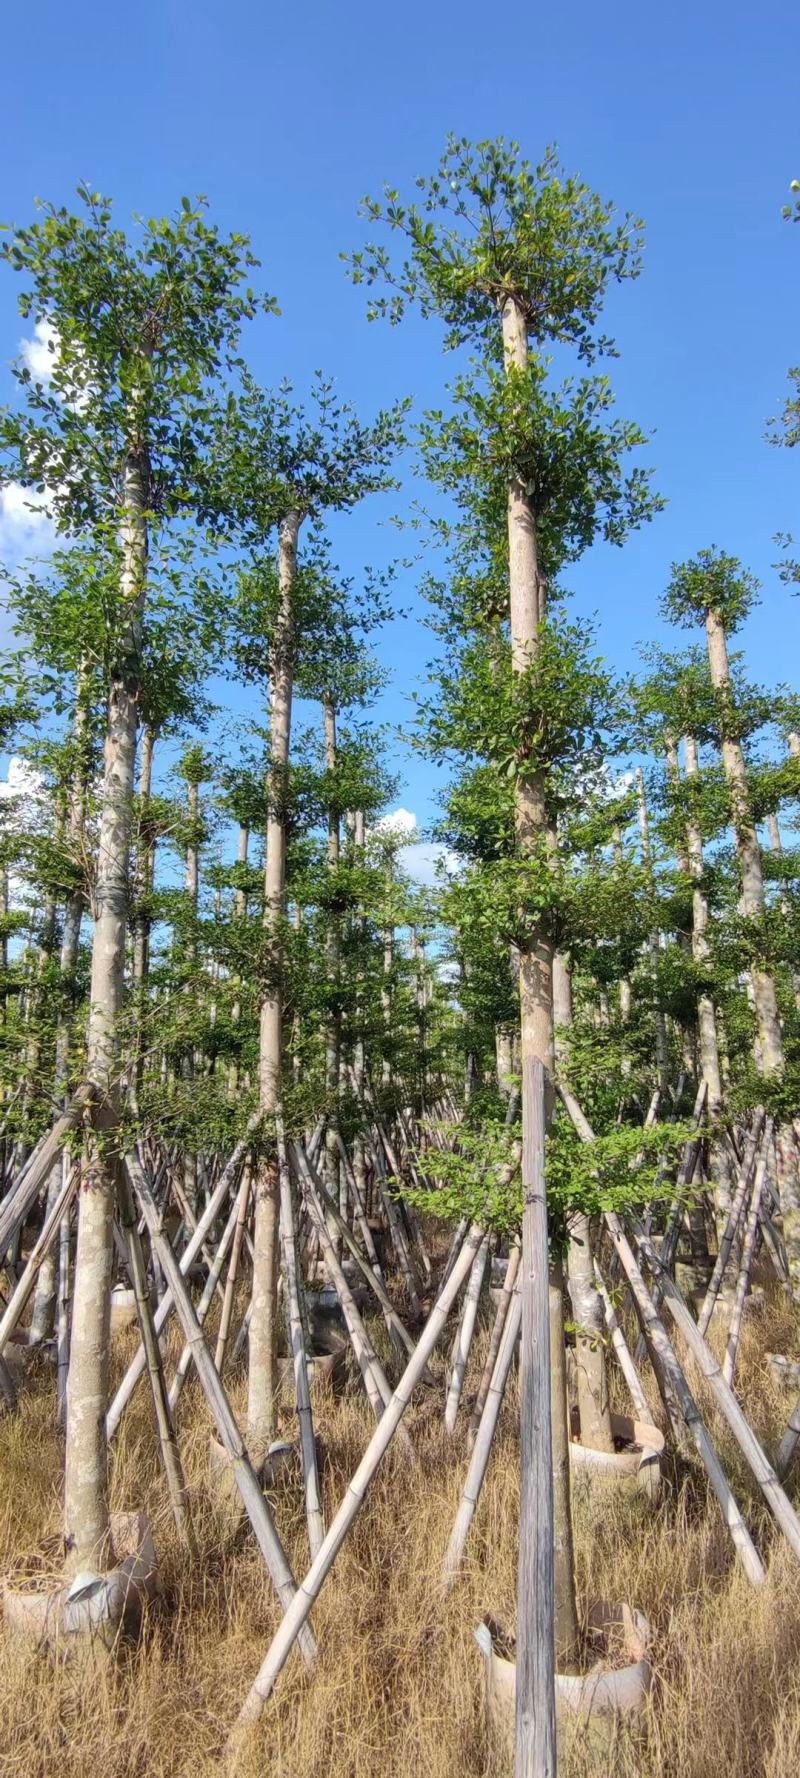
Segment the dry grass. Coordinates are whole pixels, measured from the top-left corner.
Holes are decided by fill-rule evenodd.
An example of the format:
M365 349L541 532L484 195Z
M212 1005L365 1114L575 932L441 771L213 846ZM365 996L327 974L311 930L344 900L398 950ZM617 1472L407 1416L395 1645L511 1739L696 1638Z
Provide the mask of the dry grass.
M465 1467L464 1429L451 1444L441 1428L441 1397L423 1394L413 1416L419 1463L414 1470L391 1452L314 1614L321 1659L313 1683L293 1656L267 1712L241 1752L240 1778L434 1778L488 1778L493 1773L483 1726L481 1661L472 1628L486 1612L511 1625L515 1596L517 1489L513 1401L507 1407L460 1583L443 1603L438 1590L439 1568ZM264 1653L278 1615L257 1549L246 1532L233 1533L213 1495L208 1462L208 1420L195 1383L183 1393L179 1423L201 1559L190 1566L178 1546L157 1464L146 1393L139 1389L114 1452L113 1505L145 1505L154 1523L164 1588L139 1641L101 1668L25 1652L0 1632L0 1776L35 1778L201 1778L218 1771L224 1737ZM796 1566L778 1547L727 1440L719 1441L763 1551L773 1550L767 1586L755 1595L733 1569L727 1536L693 1464L672 1463L658 1512L611 1494L578 1494L575 1509L580 1595L628 1599L650 1617L655 1636L656 1681L642 1734L597 1762L579 1741L564 1751L563 1778L597 1778L611 1770L625 1778L794 1778L800 1770L800 1597ZM44 1376L0 1424L0 1572L19 1571L36 1552L46 1568L57 1559L62 1455L53 1420L53 1379ZM774 1302L750 1319L742 1345L742 1396L763 1437L772 1444L791 1405L765 1369L764 1350L798 1351L800 1327L792 1309ZM371 1431L369 1412L355 1393L316 1398L327 1514L331 1515ZM297 1572L308 1565L298 1481L294 1474L274 1498L278 1522ZM132 1342L128 1336L118 1351L120 1366Z

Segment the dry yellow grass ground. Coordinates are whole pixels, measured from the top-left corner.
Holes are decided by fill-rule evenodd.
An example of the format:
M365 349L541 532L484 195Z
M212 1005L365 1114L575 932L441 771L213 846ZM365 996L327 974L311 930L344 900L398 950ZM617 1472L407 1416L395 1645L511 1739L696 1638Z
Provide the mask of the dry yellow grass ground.
M484 1613L514 1623L517 1484L513 1400L508 1403L461 1580L444 1603L438 1595L439 1568L465 1467L464 1427L451 1443L442 1431L441 1396L422 1393L413 1416L420 1465L414 1470L391 1452L314 1615L321 1661L311 1684L295 1656L262 1720L241 1753L242 1778L494 1778L483 1727L481 1662L472 1631ZM194 1383L181 1400L180 1428L201 1557L191 1566L178 1547L157 1465L146 1393L139 1389L112 1461L114 1505L144 1505L153 1518L163 1580L163 1596L149 1613L141 1640L101 1670L22 1651L0 1631L0 1775L29 1778L200 1778L218 1771L222 1743L277 1623L276 1607L252 1537L231 1535L210 1488L205 1410ZM694 1466L671 1463L658 1512L608 1494L575 1500L580 1595L626 1598L647 1613L654 1627L656 1682L641 1736L594 1763L580 1741L564 1755L564 1778L596 1778L612 1770L626 1778L795 1778L800 1771L800 1575L769 1529L727 1441L719 1442L763 1551L773 1551L767 1586L755 1595L733 1570L727 1536ZM43 1376L0 1427L0 1572L21 1573L37 1551L41 1566L57 1565L62 1454L53 1423L53 1380ZM792 1309L772 1304L748 1320L740 1378L743 1400L771 1447L791 1403L770 1381L764 1350L800 1351L800 1326ZM317 1399L326 1509L331 1514L370 1434L370 1415L356 1393ZM278 1521L297 1571L308 1564L296 1475L275 1498Z

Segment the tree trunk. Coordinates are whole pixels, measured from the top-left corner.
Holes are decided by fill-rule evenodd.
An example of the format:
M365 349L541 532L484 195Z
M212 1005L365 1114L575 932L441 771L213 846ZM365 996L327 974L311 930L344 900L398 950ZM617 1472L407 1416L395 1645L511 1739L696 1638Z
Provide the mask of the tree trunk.
M745 918L761 925L765 912L765 899L760 846L752 815L745 763L740 741L723 734L722 745L723 766L729 794L742 882L741 904ZM761 1071L765 1077L782 1074L784 1064L784 1051L773 976L763 964L756 962L751 966L750 973L757 1024ZM724 623L718 611L710 610L706 612L706 631L711 678L724 712L731 704L731 679Z
M268 802L264 896L265 968L267 976L260 1012L259 1101L263 1114L274 1117L279 1107L281 1091L283 939L286 843L285 800L290 741L294 648L293 593L297 564L297 545L301 515L291 510L280 523L278 564L279 604L271 652L270 675L270 760L267 785ZM275 1396L277 1376L279 1221L279 1175L275 1148L259 1160L255 1183L254 1255L249 1342L247 1441L254 1463L262 1462L275 1431Z
M141 624L146 589L148 468L145 453L131 451L126 462L121 529L123 625L119 650L120 667L113 680L109 696L94 905L95 916L87 1041L87 1078L100 1095L94 1130L88 1135L79 1202L67 1416L65 1483L65 1535L68 1570L102 1567L110 1554L105 1423L109 1369L110 1289L113 1253L114 1165L104 1146L113 1139L119 1113L119 1063L118 1022L123 1000L131 830L138 709L138 670Z
M638 769L637 775L639 822L643 862L651 902L655 908L655 882L649 826L649 819L642 770ZM658 1086L664 1102L669 1090L669 1057L666 1022L663 1011L658 1001L658 982L654 984L657 1000L654 1016ZM660 938L658 930L654 927L649 940L654 972L657 971L660 955Z
M692 953L695 964L702 968L707 964L710 954L708 936L709 912L704 887L704 863L702 833L690 806L686 824L686 844L688 868L692 883L693 920L692 933ZM701 1072L707 1088L706 1104L709 1117L715 1126L720 1122L723 1105L723 1091L715 1006L710 994L703 993L698 996L697 1013ZM731 1180L727 1149L723 1141L714 1135L711 1145L710 1166L718 1234L724 1229L731 1203ZM688 733L684 738L685 776L690 785L700 774L696 739Z
M327 951L327 970L330 1001L326 1025L325 1079L329 1121L326 1132L325 1180L328 1193L339 1206L341 1214L347 1219L347 1185L344 1177L340 1192L340 1166L337 1134L340 1061L341 1020L338 1008L338 984L340 964L340 939L338 915L333 911L329 916ZM334 873L340 864L340 824L335 804L336 738L336 709L331 693L326 693L323 701L325 741L325 758L329 792L327 854L328 869ZM338 1235L332 1228L331 1237L338 1252L340 1245Z
M134 1021L133 1060L131 1074L131 1097L134 1111L138 1105L144 1071L144 1051L146 1047L146 1005L149 968L151 912L149 899L153 890L155 870L155 837L150 817L153 763L156 734L155 728L149 724L143 731L141 743L138 792L139 798L139 823L137 853L137 895L134 922L132 958L132 981Z
M551 1647L573 1648L578 1637L573 1567L564 1559L563 1530L570 1523L569 1463L560 1460L568 1439L563 1322L559 1305L551 1303L550 1340L533 1341L531 1329L545 1326L545 1303L527 1311L531 1338L523 1396L522 1496L526 1506L521 1531L520 1579L532 1560L537 1568L542 1601L534 1622L523 1610L523 1599L519 1600L516 1778L528 1778L554 1770L554 1702L540 1727L548 1747L552 1730L553 1766L531 1753L531 1736L522 1728L536 1711L549 1656L531 1645L531 1638L545 1637ZM534 666L545 609L545 589L539 566L535 517L525 482L513 475L507 494L509 589L512 672L522 678ZM525 1120L531 1119L533 1069L542 1067L545 1092L554 1065L553 944L543 923L519 953L521 1060L523 1080L532 1083L527 1095L523 1094L523 1144L533 1139ZM522 857L536 856L548 841L544 776L521 763L516 784L515 823L517 850ZM548 1240L546 1195L543 1176L539 1188L526 1198L522 1250L523 1331L533 1278L540 1293L546 1289L542 1263ZM519 301L509 296L501 310L504 359L509 382L525 374L528 361L527 321ZM541 1456L553 1450L552 1491L542 1486ZM548 1390L555 1423L546 1428ZM554 1587L559 1593L553 1614ZM554 1531L560 1541L554 1552Z

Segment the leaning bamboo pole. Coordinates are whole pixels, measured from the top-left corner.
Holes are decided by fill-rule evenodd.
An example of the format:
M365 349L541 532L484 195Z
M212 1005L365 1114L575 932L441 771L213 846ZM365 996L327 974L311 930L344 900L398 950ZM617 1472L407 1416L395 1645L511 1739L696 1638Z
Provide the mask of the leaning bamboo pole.
M310 1554L313 1560L324 1539L324 1523L310 1392L301 1301L302 1285L298 1266L293 1197L282 1114L279 1107L275 1115L279 1178L280 1212L280 1230L286 1286L288 1330L294 1378L304 1482L304 1495Z
M221 1442L230 1459L233 1477L284 1612L288 1612L296 1597L296 1583L254 1468L251 1463L226 1393L203 1335L190 1294L169 1241L163 1231L160 1214L137 1158L130 1155L123 1162L147 1226L151 1241L156 1248L187 1340L191 1346L196 1370ZM313 1636L306 1630L304 1652L307 1665L313 1666L316 1650Z
M305 1186L311 1180L315 1191L331 1220L335 1223L364 1279L380 1305L389 1331L395 1333L411 1356L415 1349L415 1342L392 1303L382 1278L366 1261L360 1251L351 1231L325 1188L320 1175L314 1167L302 1142L294 1142L292 1151Z
M491 1334L484 1367L469 1424L468 1441L471 1449L478 1431L485 1403L490 1386L517 1277L521 1255L519 1241L515 1240L509 1253L504 1281Z
M665 1302L674 1321L687 1343L713 1393L717 1403L768 1505L793 1553L800 1559L800 1519L779 1481L730 1386L715 1355L705 1341L673 1280L665 1276ZM634 1224L635 1236L654 1273L661 1263L651 1241L638 1226Z
M68 1213L78 1188L80 1173L79 1168L71 1168L52 1206L39 1236L14 1287L11 1296L0 1321L0 1357L17 1326L35 1286L37 1277L42 1264L59 1234L62 1217Z
M519 1289L509 1292L509 1307L488 1386L459 1506L443 1561L442 1572L444 1591L449 1590L457 1575L484 1481L508 1378L520 1332L522 1316L522 1305Z
M124 1167L119 1163L116 1168L116 1192L122 1225L127 1239L130 1266L140 1330L151 1388L159 1444L173 1515L180 1540L191 1557L197 1554L188 1505L187 1492L164 1375L161 1352L154 1326L145 1261L131 1187Z
M409 1403L413 1392L444 1329L450 1309L470 1269L482 1237L481 1229L475 1228L471 1233L454 1268L445 1291L428 1318L416 1348L349 1484L318 1555L301 1583L274 1637L234 1726L232 1740L250 1722L259 1717L287 1660L295 1641L305 1625L339 1551L364 1501L365 1495Z
M211 1263L196 1310L197 1321L200 1327L204 1325L219 1284L228 1254L234 1240L239 1211L237 1195L229 1209L228 1217L216 1250L211 1256ZM192 1345L187 1341L183 1346L169 1392L170 1409L174 1413L192 1364Z
M739 1179L723 1233L713 1271L698 1319L699 1332L704 1335L709 1325L727 1266L752 1179L764 1121L764 1111L760 1106L756 1112L754 1122L748 1137L739 1173Z
M451 1373L445 1403L445 1428L451 1435L454 1430L476 1324L479 1303L489 1248L488 1236L483 1240L474 1260L464 1297L464 1302L454 1344Z
M603 1307L607 1331L629 1391L637 1419L646 1423L650 1421L651 1410L620 1322L596 1259L594 1263L595 1279Z
M722 1372L726 1382L732 1385L741 1331L746 1297L748 1292L758 1233L760 1210L766 1172L768 1152L772 1137L772 1120L768 1119L765 1129L765 1136L753 1186L746 1224L735 1297Z
M742 1569L753 1585L760 1585L766 1577L766 1571L751 1537L693 1396L684 1372L657 1311L619 1217L606 1212L605 1222L630 1288L636 1312L657 1362L656 1377L663 1395L662 1380L667 1383L695 1445L720 1506L723 1519L728 1528ZM559 1094L581 1140L589 1142L594 1139L591 1127L574 1096L563 1084L559 1084ZM669 1413L669 1401L664 1401Z
M195 1231L181 1255L178 1263L181 1276L185 1277L191 1267L205 1237L218 1215L248 1148L253 1135L261 1122L261 1115L258 1111L250 1120L244 1136L236 1146L197 1224ZM109 1441L116 1430L124 1410L139 1380L144 1373L146 1361L143 1346L140 1344L109 1407L106 1419L106 1436ZM155 1316L156 1334L160 1332L175 1305L172 1291L168 1287L158 1305Z
M58 1117L49 1133L40 1140L6 1195L0 1208L0 1261L16 1235L23 1226L40 1190L49 1176L53 1165L68 1134L79 1125L88 1109L98 1098L97 1088L90 1083L78 1089L64 1112Z
M304 1182L309 1209L317 1232L327 1272L338 1297L347 1330L359 1368L367 1397L376 1419L380 1419L391 1398L392 1390L362 1319L342 1267L326 1222L322 1199L309 1173ZM406 1427L401 1426L399 1430L400 1439L408 1455L414 1457L413 1445Z
M245 1228L251 1195L252 1176L249 1164L245 1163L237 1197L237 1214L230 1259L227 1271L223 1303L214 1356L214 1361L221 1377L224 1369L235 1299L235 1294L242 1248L244 1243Z

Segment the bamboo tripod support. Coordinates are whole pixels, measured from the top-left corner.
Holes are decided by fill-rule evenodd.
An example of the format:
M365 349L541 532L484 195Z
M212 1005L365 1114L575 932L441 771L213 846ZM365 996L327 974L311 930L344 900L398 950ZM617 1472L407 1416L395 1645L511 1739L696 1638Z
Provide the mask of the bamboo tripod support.
M657 1362L656 1375L660 1390L667 1383L695 1445L720 1506L723 1519L729 1530L741 1567L753 1585L760 1585L766 1577L766 1571L747 1527L688 1384L686 1377L656 1309L619 1217L606 1212L605 1222L630 1288L639 1321ZM589 1142L594 1139L592 1129L571 1092L559 1083L559 1094L581 1140Z
M221 1441L230 1459L235 1482L284 1612L288 1611L296 1595L295 1581L257 1476L248 1456L241 1433L199 1324L192 1300L169 1241L163 1232L160 1215L138 1161L131 1156L124 1162L152 1242L156 1248L195 1364L196 1370ZM316 1651L313 1637L305 1631L303 1653L308 1665L313 1667Z
M477 1227L467 1240L444 1293L432 1310L415 1350L351 1480L316 1558L300 1585L274 1637L233 1729L228 1750L234 1749L241 1731L261 1714L296 1640L307 1622L317 1598L351 1526L361 1509L366 1493L408 1405L412 1394L444 1329L449 1311L468 1273L482 1237Z

